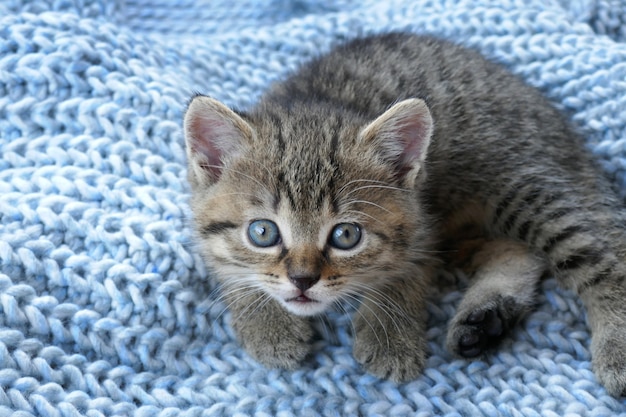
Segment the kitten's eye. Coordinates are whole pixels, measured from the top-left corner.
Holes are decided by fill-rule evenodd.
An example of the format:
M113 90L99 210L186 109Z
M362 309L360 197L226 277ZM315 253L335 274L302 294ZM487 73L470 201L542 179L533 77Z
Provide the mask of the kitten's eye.
M332 231L329 238L329 244L337 249L348 250L353 248L361 241L361 230L358 225L351 223L342 223L335 226Z
M256 220L251 223L248 228L248 236L250 240L255 246L262 247L270 247L276 245L280 240L280 235L278 227L273 221L265 219L260 220Z

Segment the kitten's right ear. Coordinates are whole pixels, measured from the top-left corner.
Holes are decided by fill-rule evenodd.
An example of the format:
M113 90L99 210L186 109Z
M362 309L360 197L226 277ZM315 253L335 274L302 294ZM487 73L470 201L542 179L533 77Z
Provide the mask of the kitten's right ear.
M225 162L240 153L245 143L253 138L253 130L249 124L233 111L218 101L204 95L197 95L190 102L184 117L184 130L188 163L188 173L191 186L208 186L216 182L220 177L224 168Z
M412 98L404 100L394 105L362 130L359 135L362 142L377 151L382 160L390 164L395 171L396 176L404 186L409 188L413 187L418 173L423 167L433 130L433 121L429 110L424 100Z

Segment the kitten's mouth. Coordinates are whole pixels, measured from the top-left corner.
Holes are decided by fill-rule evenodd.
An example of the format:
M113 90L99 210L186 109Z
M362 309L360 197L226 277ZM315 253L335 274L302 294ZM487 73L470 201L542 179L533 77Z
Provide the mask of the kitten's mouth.
M305 292L300 292L300 294L294 297L282 299L282 303L287 310L292 313L301 316L313 316L324 312L327 306L325 302L317 300L307 296Z
M318 301L312 299L307 296L303 293L298 296L286 300L287 302L306 303L317 303Z

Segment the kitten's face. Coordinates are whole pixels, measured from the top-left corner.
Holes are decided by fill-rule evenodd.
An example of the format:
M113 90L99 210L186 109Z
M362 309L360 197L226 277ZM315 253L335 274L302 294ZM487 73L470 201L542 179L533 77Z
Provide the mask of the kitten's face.
M291 120L291 124L270 123L266 120L246 121L251 137L216 164L207 159L198 164L205 170L217 167L211 174L218 178L205 184L193 179L193 165L190 178L194 189L192 207L200 237L201 249L225 290L235 297L257 291L259 304L270 296L296 315L312 315L321 313L340 300L349 302L362 296L375 298L384 296L376 289L390 281L395 274L405 274L415 256L415 234L419 229L419 212L414 191L397 179L397 173L373 153L359 148L359 130L340 121L326 119L315 121Z
M324 193L319 207L302 209L296 205L309 206L298 199L293 203L284 193L275 191L282 185L265 178L258 182L253 180L256 169L248 170L241 166L224 175L224 181L211 196L195 204L197 221L201 230L210 230L214 225L233 224L217 233L205 233L202 242L203 252L213 259L216 272L228 292L256 288L272 296L291 312L301 315L310 315L320 313L342 298L353 298L372 290L381 283L382 276L397 268L404 251L395 246L405 237L404 229L413 225L403 221L403 209L400 202L406 199L406 191L389 189L387 185L365 178L346 179L339 187Z

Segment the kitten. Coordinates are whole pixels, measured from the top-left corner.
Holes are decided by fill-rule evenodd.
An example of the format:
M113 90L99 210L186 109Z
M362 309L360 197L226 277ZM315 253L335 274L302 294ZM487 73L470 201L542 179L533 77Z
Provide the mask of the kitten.
M308 317L325 311L342 300L361 302L354 318L354 356L372 374L402 382L417 377L426 360L425 328L425 297L442 262L436 255L452 251L460 241L484 242L468 262L474 278L448 329L447 347L459 356L475 357L497 343L511 326L533 307L537 283L546 269L583 299L593 336L591 347L595 372L613 396L626 393L626 310L624 209L613 190L584 149L580 138L546 99L505 70L472 51L432 38L396 33L355 40L307 64L283 82L273 86L252 110L237 113L211 98L199 95L191 100L184 121L192 196L191 200L202 253L223 288L223 296L232 312L233 326L247 351L265 365L294 369L309 352L312 332Z

